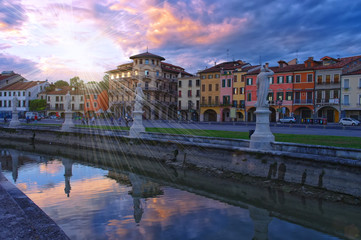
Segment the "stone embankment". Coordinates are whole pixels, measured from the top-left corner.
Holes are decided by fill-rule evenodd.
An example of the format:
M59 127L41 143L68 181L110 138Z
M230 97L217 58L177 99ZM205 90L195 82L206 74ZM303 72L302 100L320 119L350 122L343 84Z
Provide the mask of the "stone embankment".
M361 194L361 181L359 177L361 173L361 150L355 149L307 145L277 142L273 144L273 150L249 149L249 141L243 140L193 136L176 135L156 133L143 133L139 139L130 138L126 136L127 132L123 131L109 131L77 129L73 132L61 132L56 130L26 129L16 129L2 128L1 133L4 138L20 141L27 141L35 145L38 143L64 145L79 148L107 151L123 155L146 157L163 161L178 167L185 167L212 171L220 173L232 173L244 176L260 177L260 178L310 186L325 190L351 195L360 198Z

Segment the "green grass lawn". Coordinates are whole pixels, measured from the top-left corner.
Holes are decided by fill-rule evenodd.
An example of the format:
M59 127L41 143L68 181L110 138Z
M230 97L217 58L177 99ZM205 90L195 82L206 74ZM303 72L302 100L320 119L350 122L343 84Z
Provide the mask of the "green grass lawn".
M361 138L357 137L328 136L314 135L307 135L285 134L280 134L274 133L276 141L281 142L286 142L306 144L332 146L339 147L356 148L361 149ZM146 128L146 132L153 132L173 134L190 135L200 136L215 137L225 138L242 139L248 139L248 132L235 132L231 131L211 130L190 129L172 128ZM108 126L86 125L76 125L76 127L87 128L92 128L106 130L129 130L129 127L121 126ZM24 125L28 125L56 126L61 126L61 124L49 124L33 123Z

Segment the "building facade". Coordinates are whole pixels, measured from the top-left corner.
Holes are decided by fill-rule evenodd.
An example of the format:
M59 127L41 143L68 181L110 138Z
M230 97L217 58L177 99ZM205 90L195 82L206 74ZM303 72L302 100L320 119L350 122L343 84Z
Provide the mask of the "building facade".
M106 113L109 107L109 99L107 90L103 89L98 88L100 87L95 86L91 87L88 83L88 87L85 88L84 95L84 112L85 116L89 117L96 116L94 115L99 116L102 114Z
M341 80L341 117L350 117L359 120L361 120L361 70L356 71L352 72L342 75Z
M199 75L195 76L189 76L178 79L178 112L181 120L186 120L199 121L200 99L200 79Z
M19 113L20 117L24 117L26 112L29 111L29 103L30 101L38 98L39 93L43 91L50 84L46 81L30 81L26 82L18 81L14 83L6 86L0 89L0 118L4 118L5 116L10 117L12 110L12 99L16 96L18 100L18 104L17 109Z
M76 90L69 86L64 86L66 87L58 88L52 91L44 91L38 95L40 99L45 99L47 103L46 114L48 116L55 116L64 117L65 113L65 107L64 109L65 101L65 95L69 92L71 96L71 107L74 116L83 116L84 112L84 91L80 90Z
M133 109L135 93L134 92L138 83L141 83L142 88L145 95L145 99L143 109L144 113L142 118L149 119L177 119L177 90L178 78L191 75L182 68L162 61L166 60L162 57L148 52L137 55L131 56L132 63L123 64L118 66L117 69L111 70L107 72L110 76L109 85L109 104L112 111L118 116L124 116L127 114L131 115Z

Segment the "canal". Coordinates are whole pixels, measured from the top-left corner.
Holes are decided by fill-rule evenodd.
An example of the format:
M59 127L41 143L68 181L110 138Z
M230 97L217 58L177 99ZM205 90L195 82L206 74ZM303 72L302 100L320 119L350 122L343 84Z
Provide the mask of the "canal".
M204 175L194 172L169 168L154 160L140 159L103 152L94 152L90 150L78 150L47 146L34 148L27 146L16 149L0 145L2 170L5 176L31 199L58 224L71 239L280 239L360 239L361 206L294 196L290 193L276 189L264 188Z

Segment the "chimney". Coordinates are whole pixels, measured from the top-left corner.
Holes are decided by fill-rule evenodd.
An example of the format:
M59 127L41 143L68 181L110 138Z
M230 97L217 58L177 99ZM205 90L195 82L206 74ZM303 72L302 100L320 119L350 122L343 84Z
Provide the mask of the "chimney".
M279 67L282 68L288 65L284 60L280 60L279 62L278 60Z

